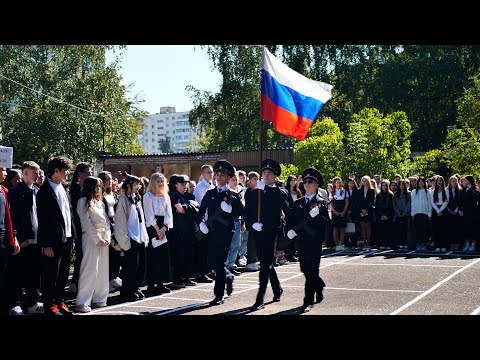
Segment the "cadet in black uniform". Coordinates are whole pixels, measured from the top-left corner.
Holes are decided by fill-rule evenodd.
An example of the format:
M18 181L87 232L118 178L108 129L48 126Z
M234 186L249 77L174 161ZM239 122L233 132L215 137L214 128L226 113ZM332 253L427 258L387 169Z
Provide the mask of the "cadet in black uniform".
M198 215L200 219L200 231L205 234L210 233L210 237L209 246L213 246L213 249L209 249L209 254L213 254L214 266L214 270L216 274L215 280L214 291L215 298L210 302L210 306L222 304L224 300L225 285L227 284L227 294L230 295L233 290L233 275L229 274L228 279L225 267L225 263L232 238L234 230L234 219L243 214L243 207L239 195L229 189L228 184L229 178L235 174L235 168L227 161L218 161L214 164L213 169L217 185L215 188L208 190L202 200ZM208 209L208 217L204 221L204 215Z
M254 238L257 245L258 253L258 257L260 261L259 284L259 289L255 303L250 310L254 311L265 307L264 298L269 279L271 284L274 295L273 302L279 301L283 292L273 264L276 257L276 243L282 215L288 218L289 213L288 196L286 189L275 186L276 177L281 174L281 169L279 164L274 160L270 159L262 160L262 180L257 181L257 189L247 193L245 197L245 214L244 216L247 228ZM259 193L261 202L260 219L258 217L258 201Z
M326 222L328 221L328 208L327 203L317 192L319 187L323 186L323 177L316 168L308 168L303 171L302 176L306 192L305 197L295 201L291 211L291 215L288 219L287 226L290 230L286 234L291 239L297 238L297 244L301 271L305 274L305 295L301 311L302 313L308 312L314 303L314 295L317 295L316 303L323 301L323 289L326 285L319 276L319 269L322 250L322 244L325 239Z

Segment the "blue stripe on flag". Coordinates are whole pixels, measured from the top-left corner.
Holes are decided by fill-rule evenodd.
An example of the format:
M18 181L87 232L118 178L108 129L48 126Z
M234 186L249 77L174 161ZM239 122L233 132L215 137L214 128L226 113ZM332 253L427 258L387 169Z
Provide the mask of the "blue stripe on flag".
M324 104L317 99L306 96L288 87L281 84L264 69L262 69L261 76L261 93L266 94L269 99L278 106L296 115L313 121Z

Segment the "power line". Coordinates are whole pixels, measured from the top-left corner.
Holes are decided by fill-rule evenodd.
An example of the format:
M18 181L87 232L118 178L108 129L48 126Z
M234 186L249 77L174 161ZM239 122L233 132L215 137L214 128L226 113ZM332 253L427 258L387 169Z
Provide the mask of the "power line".
M0 104L4 104L14 106L14 107L18 107L33 110L40 110L40 111L53 113L55 111L51 110L47 110L42 108L34 108L18 104L9 102L3 101L0 100Z
M104 115L87 110L72 104L66 102L62 100L46 94L22 84L17 81L10 78L0 73L0 77L1 77L18 85L28 89L42 96L44 96L58 103L62 104L67 105L74 108L97 116L104 117Z

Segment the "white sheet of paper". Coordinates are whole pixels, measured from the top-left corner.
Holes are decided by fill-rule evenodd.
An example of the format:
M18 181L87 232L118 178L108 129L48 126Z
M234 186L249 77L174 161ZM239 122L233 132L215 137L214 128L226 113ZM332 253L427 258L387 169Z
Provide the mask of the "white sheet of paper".
M153 248L155 248L167 242L168 241L165 233L164 236L162 240L160 240L156 237L155 237L151 239Z

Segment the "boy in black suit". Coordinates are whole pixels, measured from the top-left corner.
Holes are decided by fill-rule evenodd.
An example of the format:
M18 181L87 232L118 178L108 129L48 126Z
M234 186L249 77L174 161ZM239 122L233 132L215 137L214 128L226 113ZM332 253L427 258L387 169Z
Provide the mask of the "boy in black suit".
M50 159L47 166L47 179L41 187L37 195L38 232L37 241L42 250L42 293L44 298L45 312L49 315L71 315L72 313L64 302L64 291L68 278L72 245L76 237L75 228L73 220L73 210L65 181L69 173L70 161L64 157L56 157Z

